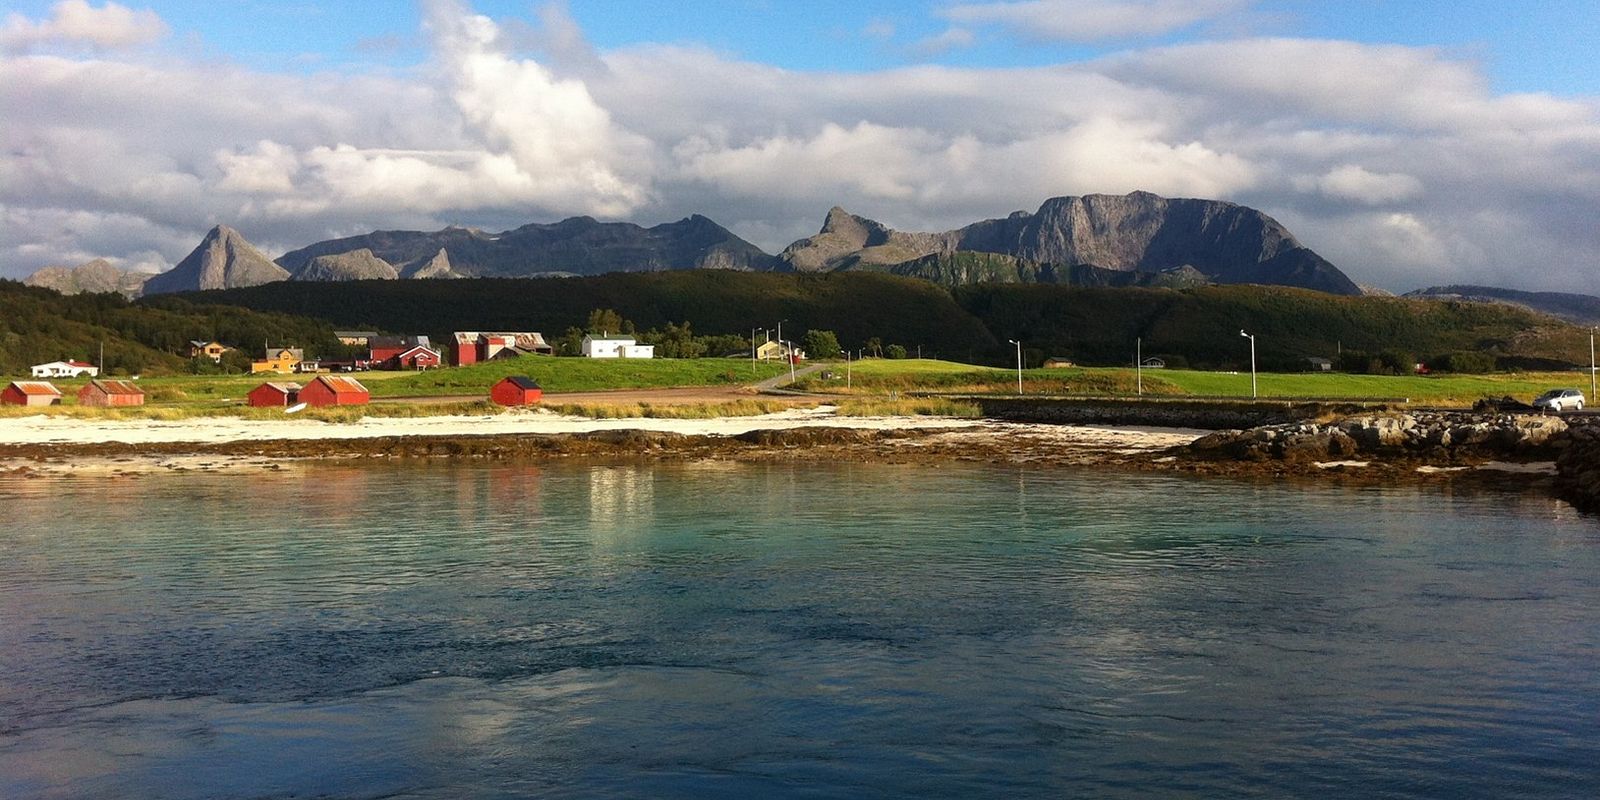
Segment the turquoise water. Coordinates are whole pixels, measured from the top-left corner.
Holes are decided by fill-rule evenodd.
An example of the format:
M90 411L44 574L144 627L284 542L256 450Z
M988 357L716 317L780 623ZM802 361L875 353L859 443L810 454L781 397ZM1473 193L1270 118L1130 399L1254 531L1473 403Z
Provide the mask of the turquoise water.
M1600 783L1600 524L1553 501L1511 494L1454 495L1440 488L1339 489L1071 471L883 466L628 466L454 464L325 468L258 475L172 474L113 480L3 479L0 508L0 798L919 797L1201 796L1588 797Z

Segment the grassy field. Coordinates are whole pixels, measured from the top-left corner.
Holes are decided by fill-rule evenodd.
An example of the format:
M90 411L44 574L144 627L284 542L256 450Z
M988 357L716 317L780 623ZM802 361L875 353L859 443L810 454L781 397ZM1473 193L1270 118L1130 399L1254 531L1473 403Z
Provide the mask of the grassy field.
M366 415L398 417L432 414L497 412L484 401L490 386L509 375L529 375L548 392L578 392L602 390L741 385L783 374L788 367L774 363L753 363L742 359L697 359L605 360L529 356L518 359L422 372L365 372L353 374L375 397L460 397L463 403L414 405L408 404L381 404L364 407ZM76 396L88 379L57 379L52 381L63 394L63 404L46 412L86 418L180 419L195 416L282 416L281 409L251 409L243 405L248 392L266 381L306 383L315 376L261 374L257 375L145 377L136 381L146 393L146 406L124 409L77 407ZM572 409L585 416L710 416L766 413L752 407L728 407L725 414L689 407L673 410L657 407ZM306 417L331 420L360 417L356 407L341 409L309 409ZM0 405L0 418L39 414L39 409ZM480 402L484 408L467 407Z
M602 390L734 385L751 383L778 375L787 370L785 366L771 362L752 362L745 359L641 359L621 360L526 356L513 360L491 362L464 367L408 373L388 373L398 376L367 384L373 395L384 397L409 396L486 395L490 386L509 375L526 375L537 381L546 392L558 393ZM361 380L381 373L362 373Z
M1526 401L1549 388L1571 386L1587 391L1587 375L1565 372L1561 373L1512 373L1485 375L1396 376L1351 375L1339 373L1262 373L1257 376L1260 397L1368 400L1408 400L1414 403L1467 406L1482 398L1510 396ZM801 387L814 391L874 394L901 392L980 393L1015 394L1017 371L978 367L948 361L870 359L851 365L848 390L843 365L830 369L835 378L813 376L801 382ZM1132 368L1070 368L1023 370L1023 393L1104 396L1134 395L1136 378ZM1250 397L1250 374L1172 370L1145 370L1143 376L1144 393L1152 396Z

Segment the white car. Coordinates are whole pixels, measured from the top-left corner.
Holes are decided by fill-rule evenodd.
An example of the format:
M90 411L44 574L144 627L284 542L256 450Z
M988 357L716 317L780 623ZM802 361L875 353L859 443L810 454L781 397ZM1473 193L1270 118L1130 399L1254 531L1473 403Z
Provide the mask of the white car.
M1539 410L1558 412L1583 410L1585 402L1584 395L1578 389L1552 389L1537 397L1533 402L1533 406Z

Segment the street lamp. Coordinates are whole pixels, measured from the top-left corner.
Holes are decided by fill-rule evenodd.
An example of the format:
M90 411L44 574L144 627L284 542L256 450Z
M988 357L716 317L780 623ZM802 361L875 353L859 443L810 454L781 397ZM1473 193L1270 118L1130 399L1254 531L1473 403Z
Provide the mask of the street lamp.
M1016 346L1017 364L1017 387L1019 396L1023 395L1022 374L1022 359L1021 342L1017 340L1007 340Z
M1252 398L1258 398L1256 370L1256 337L1241 329L1240 336L1250 339L1251 365L1252 391Z
M1596 355L1595 340L1597 328L1592 325L1590 335L1591 365L1591 391L1589 401L1600 407L1600 399L1597 398L1596 383Z

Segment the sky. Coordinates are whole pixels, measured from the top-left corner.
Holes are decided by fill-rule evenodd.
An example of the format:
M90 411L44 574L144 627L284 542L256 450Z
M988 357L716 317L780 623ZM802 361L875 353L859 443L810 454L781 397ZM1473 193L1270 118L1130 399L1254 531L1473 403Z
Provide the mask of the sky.
M434 229L452 224L499 230L578 215L650 225L700 212L772 253L815 231L833 205L904 230L943 230L1037 206L1052 196L1141 191L1239 202L1265 211L1360 283L1394 291L1458 282L1600 295L1600 75L1590 55L1600 37L1600 2L1559 0L1535 3L1265 0L779 0L327 3L248 0L137 3L48 0L0 3L0 278L102 257L127 269L166 270L218 223L234 226L271 256L322 239L382 229Z

